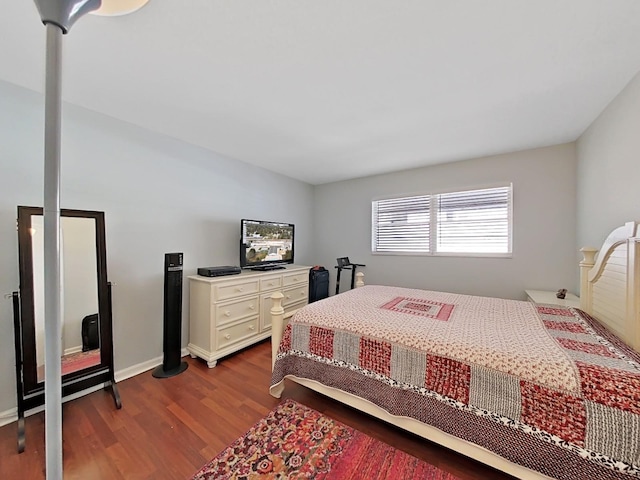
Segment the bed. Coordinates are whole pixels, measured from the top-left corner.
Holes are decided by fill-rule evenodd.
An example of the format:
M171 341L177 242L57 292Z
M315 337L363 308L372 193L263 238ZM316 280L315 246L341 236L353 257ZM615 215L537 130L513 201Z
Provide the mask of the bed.
M283 392L286 378L423 437L522 479L597 479L640 478L640 274L640 241L637 223L630 222L610 233L600 250L585 247L580 265L581 296L579 309L510 300L364 284L361 273L355 289L309 305L285 317L279 292L273 295L272 322L273 374L270 393L279 398Z

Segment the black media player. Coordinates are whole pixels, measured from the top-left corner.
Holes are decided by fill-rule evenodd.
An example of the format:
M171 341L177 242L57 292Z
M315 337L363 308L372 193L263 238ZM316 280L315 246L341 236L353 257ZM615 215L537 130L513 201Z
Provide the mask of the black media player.
M237 266L215 266L213 267L201 267L197 269L197 274L202 276L211 277L219 276L232 275L241 273L241 268Z

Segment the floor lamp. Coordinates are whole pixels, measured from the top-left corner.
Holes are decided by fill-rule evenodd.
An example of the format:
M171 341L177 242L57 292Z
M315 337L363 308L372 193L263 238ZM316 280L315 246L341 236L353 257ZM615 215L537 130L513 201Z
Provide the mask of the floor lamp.
M70 28L79 18L92 11L98 10L105 2L104 15L113 15L130 13L143 5L149 0L44 0L34 0L46 30L45 130L44 155L44 265L45 341L45 429L46 475L48 479L62 479L63 474L62 451L62 397L61 352L61 326L62 312L60 268L60 174L61 130L61 75L62 35L68 33Z

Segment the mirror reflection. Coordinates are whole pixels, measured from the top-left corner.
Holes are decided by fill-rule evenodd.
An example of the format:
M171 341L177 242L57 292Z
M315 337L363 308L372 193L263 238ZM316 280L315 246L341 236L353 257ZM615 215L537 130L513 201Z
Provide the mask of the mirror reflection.
M100 338L97 276L96 235L96 223L94 218L68 217L61 217L60 260L60 269L62 292L62 321L61 342L63 354L62 359L62 374L64 375L100 364ZM44 346L45 342L44 325L44 219L42 215L32 215L30 232L32 248L33 270L33 289L37 376L38 383L44 381Z

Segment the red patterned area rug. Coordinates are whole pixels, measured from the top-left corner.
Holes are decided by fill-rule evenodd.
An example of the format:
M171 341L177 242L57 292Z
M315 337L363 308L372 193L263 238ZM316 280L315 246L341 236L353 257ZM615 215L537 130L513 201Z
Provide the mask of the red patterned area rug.
M325 416L288 398L257 423L242 437L238 439L207 464L192 479L249 479L254 478L277 479L291 479L306 478L317 479L364 480L401 479L454 480L459 478L368 436L361 432Z
M62 356L61 361L61 373L64 375L100 364L101 360L101 353L99 349L91 350L90 351L73 353ZM44 365L40 365L37 369L38 382L44 381L45 376Z

